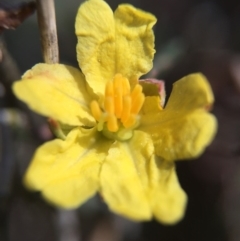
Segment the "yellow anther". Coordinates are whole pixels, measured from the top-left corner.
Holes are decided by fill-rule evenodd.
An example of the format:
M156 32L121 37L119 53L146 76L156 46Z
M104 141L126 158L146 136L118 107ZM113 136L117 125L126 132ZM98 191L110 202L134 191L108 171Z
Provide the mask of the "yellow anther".
M134 87L132 93L131 91L130 84L127 78L125 78L120 74L116 74L113 79L113 80L108 82L105 89L105 95L101 102L93 101L91 102L90 106L93 117L97 120L98 124L97 125L98 131L102 131L108 136L107 132L111 133L116 133L117 138L124 140L128 139L132 134L132 130L137 126L139 122L139 118L138 114L141 109L145 99L144 93L143 95L142 90L142 86L138 84Z
M136 115L132 114L131 114L126 122L123 123L123 125L125 128L129 128L133 126L134 126L135 122L136 124L136 118L137 120Z
M98 121L100 121L101 115L102 117L102 112L97 101L95 100L93 101L92 101L90 105L91 111L93 115L94 118Z
M123 91L122 80L123 78L121 74L117 74L114 78L114 100L115 114L117 118L120 118L121 116L123 104L122 95L123 97Z
M117 132L119 127L118 128L118 124L116 116L112 114L109 114L107 118L107 127L109 131L113 132Z
M123 89L122 88L122 82L123 78L121 74L117 74L117 76L116 74L113 81L114 89L115 90L119 88Z
M116 89L115 91L114 98L114 102L115 114L117 118L120 118L122 113L123 105L122 90L123 89Z
M114 114L114 98L111 96L105 96L104 103L104 108L106 112L110 114Z
M125 95L129 95L130 93L130 86L129 82L127 78L123 78L122 80L123 92L123 97Z
M111 81L109 81L106 85L105 92L105 96L114 96L113 82Z
M131 102L132 104L131 98L128 94L127 96L124 96L123 99L123 109L122 113L121 118L122 123L126 122L128 119L130 115L131 107Z
M137 96L141 93L142 93L142 86L138 84L136 85L135 86L131 94L132 102L134 102Z
M114 76L114 79L119 78L117 79L122 79L123 78L122 74L118 73Z
M145 99L145 97L143 93L139 93L135 98L133 101L131 109L131 113L134 114L138 114L138 113L141 109Z

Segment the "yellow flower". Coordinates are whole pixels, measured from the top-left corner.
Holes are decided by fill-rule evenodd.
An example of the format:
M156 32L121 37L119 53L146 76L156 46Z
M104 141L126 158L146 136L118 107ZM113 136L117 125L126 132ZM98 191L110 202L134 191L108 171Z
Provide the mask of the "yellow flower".
M206 146L211 142L216 131L216 119L205 110L213 103L213 95L210 87L205 77L200 74L192 74L176 82L166 107L162 109L163 95L159 95L156 84L149 82L138 82L139 78L151 69L154 52L154 37L152 28L156 21L154 16L126 4L120 5L114 13L103 0L89 0L82 4L78 12L76 20L76 34L78 38L77 56L81 70L68 66L59 64L38 64L24 74L21 80L14 84L13 89L17 97L26 103L34 111L58 121L63 128L67 127L68 131L64 130L65 138L50 141L38 148L28 169L24 179L25 184L29 189L41 191L43 196L53 204L66 208L76 208L99 191L111 210L134 220L149 220L153 217L164 223L174 223L181 219L184 213L187 198L180 186L175 171L174 160L192 158L201 154Z

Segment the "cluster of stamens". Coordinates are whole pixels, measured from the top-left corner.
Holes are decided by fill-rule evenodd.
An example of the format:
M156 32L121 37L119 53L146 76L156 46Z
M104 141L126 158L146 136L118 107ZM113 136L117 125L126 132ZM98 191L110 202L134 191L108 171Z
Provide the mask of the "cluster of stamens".
M133 88L132 93L131 91L129 81L120 74L116 74L113 80L109 81L106 86L105 90L105 94L102 106L95 100L91 102L91 110L93 117L97 120L98 124L98 130L101 131L105 123L108 131L113 132L117 132L121 126L121 125L125 128L133 128L137 125L138 119L138 114L143 104L145 97L142 91L142 86L138 84Z

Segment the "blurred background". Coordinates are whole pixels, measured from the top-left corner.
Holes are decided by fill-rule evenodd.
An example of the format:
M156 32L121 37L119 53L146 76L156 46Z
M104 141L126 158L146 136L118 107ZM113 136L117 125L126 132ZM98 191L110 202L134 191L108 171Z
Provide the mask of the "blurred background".
M190 73L201 72L206 75L212 86L215 96L215 104L212 112L218 117L219 127L216 138L201 157L195 160L177 162L177 170L181 185L188 195L189 200L185 217L182 221L173 226L165 226L154 221L141 223L135 223L110 213L99 197L93 198L79 209L72 211L59 210L46 203L39 194L27 192L21 183L22 175L26 169L35 149L43 142L52 138L45 119L28 110L24 104L16 100L11 91L11 84L36 63L42 62L40 37L37 22L36 13L29 17L15 30L5 30L0 37L1 60L0 65L0 224L0 241L146 241L240 241L240 53L240 2L231 0L129 0L128 3L152 13L157 17L158 21L154 29L156 38L156 53L154 63L154 67L148 76L165 80L168 95L170 94L173 82ZM76 38L74 32L74 19L81 0L55 0L60 54L60 62L72 65L77 67L75 48L76 44ZM12 0L0 0L0 8L17 6L22 1ZM123 1L117 0L107 0L108 4L114 9Z

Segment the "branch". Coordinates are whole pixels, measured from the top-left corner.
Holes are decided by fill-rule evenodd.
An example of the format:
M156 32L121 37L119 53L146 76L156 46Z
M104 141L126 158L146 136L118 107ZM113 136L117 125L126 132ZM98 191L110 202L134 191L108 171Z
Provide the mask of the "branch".
M57 37L56 20L55 15L54 0L37 0L37 8L38 22L41 35L41 39L43 58L45 63L51 64L58 63L59 61L58 41Z

